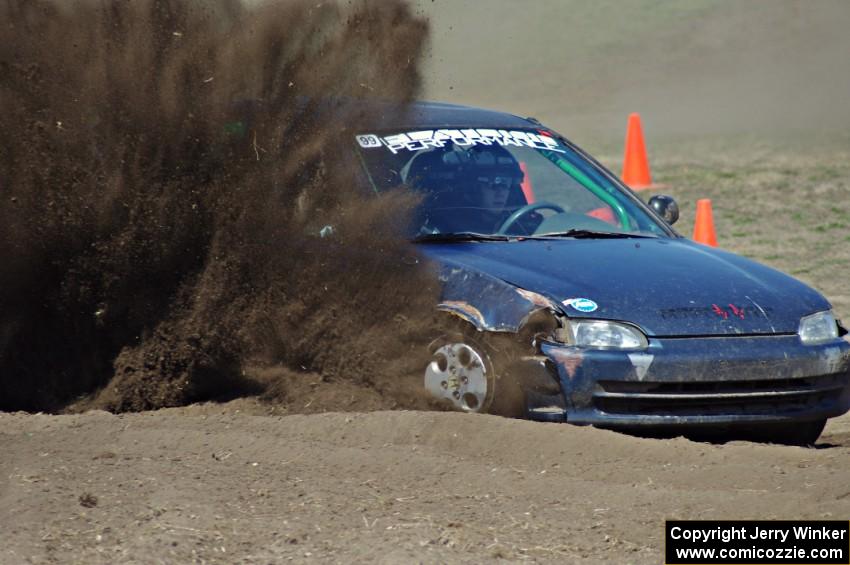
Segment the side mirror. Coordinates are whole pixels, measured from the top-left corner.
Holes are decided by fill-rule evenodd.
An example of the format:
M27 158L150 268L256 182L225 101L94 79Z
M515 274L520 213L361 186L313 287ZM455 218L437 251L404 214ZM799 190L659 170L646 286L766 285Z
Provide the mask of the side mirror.
M651 197L648 203L651 208L662 218L669 224L672 225L679 219L679 208L677 203L671 196L663 195L656 195Z

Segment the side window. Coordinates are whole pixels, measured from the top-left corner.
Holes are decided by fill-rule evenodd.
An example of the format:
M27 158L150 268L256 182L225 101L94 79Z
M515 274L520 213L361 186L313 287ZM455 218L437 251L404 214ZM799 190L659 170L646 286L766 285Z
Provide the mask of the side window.
M563 200L565 196L572 201L580 200L587 191L583 186L574 179L566 175L553 164L535 150L525 150L521 148L514 151L514 155L520 163L526 175L526 182L531 188L535 200L542 201Z
M553 163L538 152L533 150L518 149L514 153L521 164L526 175L524 190L527 194L532 193L535 201L551 201L563 204L568 202L569 212L587 215L606 222L614 226L620 225L612 208L600 199L574 178L566 174Z

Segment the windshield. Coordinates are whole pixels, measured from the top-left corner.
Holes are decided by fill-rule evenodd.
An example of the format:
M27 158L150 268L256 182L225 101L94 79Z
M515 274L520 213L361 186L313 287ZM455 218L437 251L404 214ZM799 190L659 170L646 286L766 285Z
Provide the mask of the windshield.
M422 194L422 201L414 223L413 235L468 233L492 235L540 236L562 234L571 230L655 236L668 236L668 232L631 196L616 185L604 172L573 149L543 130L444 129L357 135L356 139L360 156L374 189L379 192L405 185Z

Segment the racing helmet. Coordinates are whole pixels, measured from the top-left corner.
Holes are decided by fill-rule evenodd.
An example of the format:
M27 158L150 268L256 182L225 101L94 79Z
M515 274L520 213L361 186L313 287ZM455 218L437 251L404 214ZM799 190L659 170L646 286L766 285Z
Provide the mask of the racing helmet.
M523 178L523 173L517 161L509 151L498 145L481 145L463 146L449 143L445 148L438 148L416 155L403 170L403 179L409 186L432 193L441 193L447 191L467 191L482 186L504 185L508 187L519 185Z

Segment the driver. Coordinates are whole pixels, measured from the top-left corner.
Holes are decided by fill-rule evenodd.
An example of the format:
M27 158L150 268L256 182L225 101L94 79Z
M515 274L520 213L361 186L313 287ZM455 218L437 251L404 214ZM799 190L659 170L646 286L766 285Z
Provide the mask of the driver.
M470 232L486 234L497 233L513 211L527 204L520 186L523 178L523 173L517 161L507 149L496 145L463 147L450 145L446 148L419 154L409 164L405 177L406 182L426 192L427 196L423 207L426 221L422 231L433 232ZM532 214L519 219L509 229L509 233L530 234L541 220L537 215Z
M509 205L509 199L519 193L522 173L518 166L514 167L506 165L480 167L472 180L468 193L471 203L478 208L478 214L471 215L470 222L478 225L480 229L472 229L468 230L482 233L496 233L508 217L517 207Z

